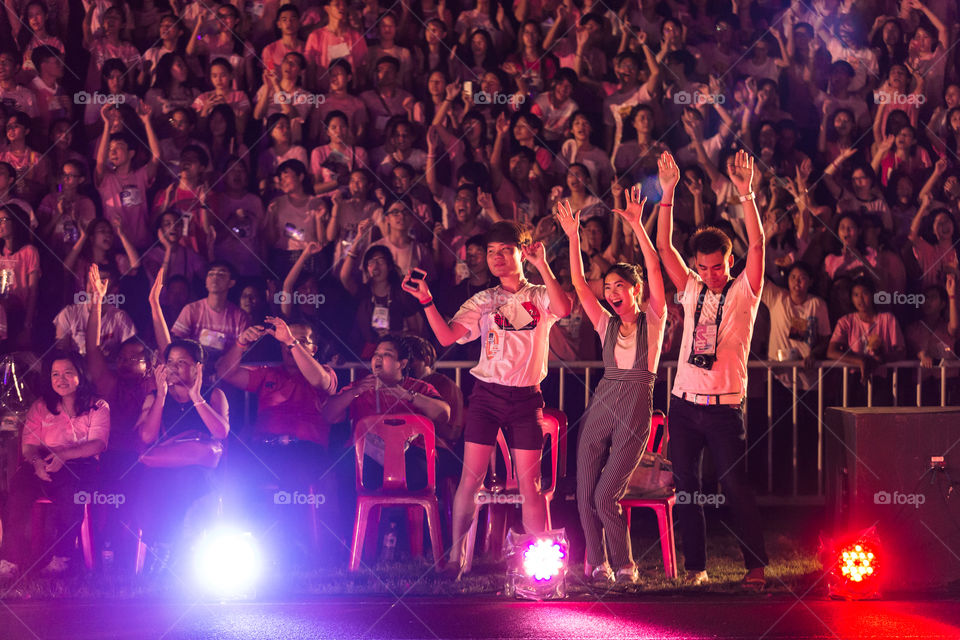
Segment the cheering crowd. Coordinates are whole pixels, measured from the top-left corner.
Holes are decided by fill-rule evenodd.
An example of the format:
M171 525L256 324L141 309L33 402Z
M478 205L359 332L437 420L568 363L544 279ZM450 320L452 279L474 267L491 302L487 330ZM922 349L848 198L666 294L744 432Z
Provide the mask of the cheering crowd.
M217 442L243 438L249 457L307 487L331 445L332 425L385 412L424 414L436 424L439 476L461 482L452 506L452 540L463 539L498 425L509 431L519 469L538 466L540 390L548 361L604 361L628 372L597 394L610 400L644 388L638 404L583 423L600 431L592 457L580 451L578 497L593 575L638 578L613 505L640 453L613 445L618 477L607 482L601 474L619 414L649 413L660 358L703 369L723 358L723 321L739 327L740 314L721 314L733 278L736 295L754 300L741 358L798 362L801 392L816 385L816 360L854 368L851 402L863 402L871 379L874 404L892 402L890 361L918 360L912 374L932 382L952 360L960 323L957 295L960 185L960 14L953 0L766 2L718 0L396 2L325 0L215 2L7 0L0 22L0 100L6 138L0 149L0 352L37 362L18 469L10 472L0 575L14 575L27 559L26 514L41 493L72 507L75 490L96 484L141 495L133 515L157 558L174 548L191 504L209 494L222 451ZM766 560L752 499L739 484L729 488L751 550L743 552L750 583L761 584ZM696 583L707 579L696 518L681 519L687 569ZM470 398L434 368L438 359L479 361ZM703 395L743 402L746 365ZM636 363L623 348L623 312L633 304L646 319L631 330ZM345 362L369 362L372 374L349 384L334 369ZM524 505L524 526L541 531L545 514L532 497ZM56 573L68 566L70 539L63 540L47 568ZM241 425L243 390L257 396L257 418ZM690 457L705 445L717 456L731 445L687 437ZM517 473L522 494L536 495L539 473ZM678 484L694 489L693 467L677 461ZM926 384L919 402L940 404L940 384ZM778 403L789 402L790 377L779 369ZM696 336L702 305L716 325ZM708 286L697 303L688 272ZM956 369L948 369L947 401L955 399ZM411 483L428 475L411 461Z

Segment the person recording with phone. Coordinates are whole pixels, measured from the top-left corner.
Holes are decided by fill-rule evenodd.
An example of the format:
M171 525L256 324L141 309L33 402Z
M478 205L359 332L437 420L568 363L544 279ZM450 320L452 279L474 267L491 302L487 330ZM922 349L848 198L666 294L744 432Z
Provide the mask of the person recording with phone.
M464 344L481 337L483 346L479 362L470 372L477 380L470 398L464 431L465 442L463 470L454 501L452 529L454 544L449 555L453 571L462 571L466 535L476 514L475 495L483 482L499 430L503 430L515 464L522 503L523 526L527 533L540 533L547 528L546 504L540 492L540 460L543 438L541 426L544 402L539 385L546 375L550 329L555 322L569 313L571 304L548 264L542 243L531 243L529 232L516 222L505 221L493 224L486 237L486 258L491 275L500 279L500 285L477 293L463 304L449 324L439 313L426 280L406 277L401 286L420 302L429 323L441 345ZM525 279L522 264L525 259L536 268L545 284L536 286Z
M744 588L760 590L765 586L764 567L768 564L759 512L745 473L743 405L747 383L747 358L763 286L765 239L753 189L755 176L754 159L741 149L730 168L730 177L743 206L748 239L746 267L736 278L730 273L734 263L731 239L721 230L709 226L695 233L690 242L694 252L695 270L690 270L672 243L673 203L680 172L672 156L664 151L659 160L659 177L663 194L659 207L657 246L669 279L674 283L684 316L683 336L669 411L670 449L678 498L678 519L688 583L698 585L707 582L704 508L700 502L702 454L708 448L726 499L734 517L734 532L739 540L747 573L742 582Z

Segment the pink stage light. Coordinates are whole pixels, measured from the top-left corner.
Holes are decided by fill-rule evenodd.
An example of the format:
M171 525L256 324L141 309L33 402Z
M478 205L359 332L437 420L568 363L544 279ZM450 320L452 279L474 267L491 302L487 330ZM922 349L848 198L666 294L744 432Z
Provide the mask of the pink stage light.
M523 556L523 566L527 575L539 581L548 580L558 575L564 567L565 554L563 548L552 539L537 539L528 546Z

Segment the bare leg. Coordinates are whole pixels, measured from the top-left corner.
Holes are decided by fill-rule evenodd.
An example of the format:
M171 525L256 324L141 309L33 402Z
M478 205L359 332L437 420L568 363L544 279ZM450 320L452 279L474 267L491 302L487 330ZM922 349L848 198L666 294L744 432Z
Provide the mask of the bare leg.
M541 488L541 476L540 472L541 456L541 450L512 449L512 454L515 464L519 489L523 498L522 509L522 516L525 532L536 534L545 531L547 522L546 503L540 492Z
M465 538L469 530L476 511L476 494L480 487L486 474L493 449L493 445L485 445L469 442L465 442L464 461L460 483L455 494L452 518L452 536L453 544L450 554L450 562L455 566L459 566L463 555Z

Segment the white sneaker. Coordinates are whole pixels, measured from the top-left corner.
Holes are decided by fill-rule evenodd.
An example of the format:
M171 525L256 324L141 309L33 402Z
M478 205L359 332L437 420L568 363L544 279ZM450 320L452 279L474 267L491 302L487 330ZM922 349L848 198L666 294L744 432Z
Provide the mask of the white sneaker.
M698 571L700 572L692 571L688 571L682 581L686 586L699 586L709 582L709 577L706 571Z
M54 556L46 567L42 571L42 573L50 575L51 574L61 574L67 571L69 567L69 558L61 556Z
M6 560L0 560L0 579L6 579L11 578L16 575L19 571L19 567L15 564Z
M616 574L616 582L619 584L637 584L639 581L639 572L636 566L625 567L618 570Z
M603 582L612 583L616 580L613 571L607 563L604 563L593 568L592 571L588 571L588 575L591 580L595 582Z

